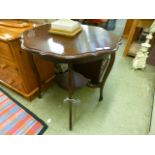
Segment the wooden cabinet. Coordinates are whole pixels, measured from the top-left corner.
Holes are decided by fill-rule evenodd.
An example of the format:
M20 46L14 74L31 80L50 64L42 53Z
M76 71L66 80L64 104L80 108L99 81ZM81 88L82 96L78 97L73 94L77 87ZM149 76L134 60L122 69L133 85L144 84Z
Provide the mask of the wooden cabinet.
M32 56L26 52L21 50L20 36L23 31L24 33L24 31L32 28L32 24L30 24L26 26L20 27L19 21L13 21L13 25L11 26L12 21L6 22L10 23L10 25L4 25L3 21L0 21L0 83L3 84L27 98L31 100L32 99L38 94L39 86L37 81L37 77L33 69ZM42 83L42 87L43 89L49 87L51 83L54 76L54 64L50 62L48 62L36 56L35 55L34 59L37 65L41 79ZM17 26L13 26L17 24Z
M137 49L141 46L138 44L136 44L137 41L141 31L144 28L149 28L153 22L155 20L151 19L131 19L127 20L127 21L123 34L124 37L127 38L127 42L124 53L124 56L131 55L131 56L135 56L136 53L134 52L130 52L130 49L134 49L135 47Z
M127 38L129 34L130 30L134 20L132 19L128 19L126 22L125 28L123 34L123 38Z

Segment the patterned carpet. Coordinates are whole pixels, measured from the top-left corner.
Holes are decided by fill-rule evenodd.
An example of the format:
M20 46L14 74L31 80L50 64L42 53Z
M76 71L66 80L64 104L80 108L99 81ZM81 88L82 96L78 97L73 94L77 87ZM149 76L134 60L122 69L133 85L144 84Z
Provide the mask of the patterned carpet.
M30 111L28 110L23 106L6 93L5 91L0 88L0 135L30 135L41 134L47 129L47 125Z

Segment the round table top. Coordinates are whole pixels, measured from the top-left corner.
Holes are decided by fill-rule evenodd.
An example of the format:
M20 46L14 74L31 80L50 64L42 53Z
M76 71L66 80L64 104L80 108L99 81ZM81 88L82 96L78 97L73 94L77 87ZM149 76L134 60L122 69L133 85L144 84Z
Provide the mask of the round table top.
M116 36L111 32L109 32L104 29L99 27L93 26L82 25L82 30L80 33L73 37L67 37L49 33L51 26L50 24L46 24L27 31L23 33L22 38L22 49L26 50L44 57L54 60L62 62L68 62L76 60L84 59L89 57L90 58L102 56L103 54L108 53L114 52L118 49L119 41L120 43L120 38Z

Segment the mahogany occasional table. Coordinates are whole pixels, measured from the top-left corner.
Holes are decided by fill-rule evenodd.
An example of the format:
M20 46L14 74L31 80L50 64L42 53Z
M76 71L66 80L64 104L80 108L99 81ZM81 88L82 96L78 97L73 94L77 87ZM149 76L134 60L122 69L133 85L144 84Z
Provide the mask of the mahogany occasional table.
M100 72L100 76L98 82L95 86L100 88L100 96L99 100L102 101L102 93L104 84L107 77L113 65L115 57L115 53L119 47L120 39L110 32L107 31L102 28L93 26L82 25L82 31L74 37L67 37L53 34L49 33L49 29L51 28L51 24L46 24L25 32L23 33L21 41L22 42L21 46L23 50L27 51L35 55L38 55L43 58L50 61L57 63L64 63L68 64L68 72L67 72L57 77L60 85L68 90L69 114L69 129L72 130L72 106L74 99L72 98L73 94L73 90L87 84L89 80L79 73L75 72L73 68L74 64L80 64L91 63L99 61L104 62L100 64L101 67L99 68ZM39 75L36 67L34 62L34 68L38 76L38 81L40 84L41 89L41 83Z

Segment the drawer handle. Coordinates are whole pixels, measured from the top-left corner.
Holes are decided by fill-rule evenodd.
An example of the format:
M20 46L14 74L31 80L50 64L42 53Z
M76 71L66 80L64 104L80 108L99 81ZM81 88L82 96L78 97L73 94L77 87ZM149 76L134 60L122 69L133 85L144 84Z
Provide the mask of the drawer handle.
M7 66L7 64L1 64L0 67L1 69L5 69Z

